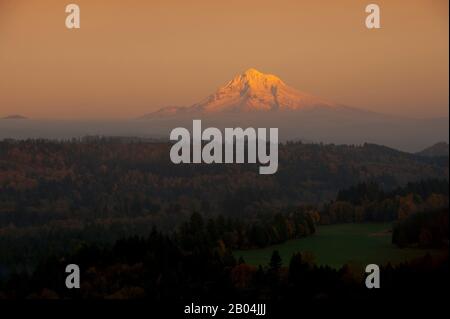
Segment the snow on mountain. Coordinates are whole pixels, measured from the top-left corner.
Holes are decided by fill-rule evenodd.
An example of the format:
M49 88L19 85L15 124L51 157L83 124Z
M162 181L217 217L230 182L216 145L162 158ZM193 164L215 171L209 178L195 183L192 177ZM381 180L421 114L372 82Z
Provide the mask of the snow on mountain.
M274 75L262 73L255 69L251 68L242 74L238 75L233 79L202 101L189 107L166 107L148 115L147 117L176 115L182 113L199 113L236 112L264 111L283 110L296 110L313 108L318 106L325 107L337 107L338 105L329 101L299 91L285 84L281 79Z
M200 102L187 107L175 106L166 107L142 117L143 121L142 125L147 127L154 133L167 136L173 127L191 127L193 119L202 119L203 125L222 129L228 127L279 127L279 141L294 140L305 140L329 143L344 144L360 144L366 142L383 145L407 151L415 151L422 149L438 140L448 141L448 118L436 119L413 119L406 117L390 115L342 105L296 90L285 83L275 75L264 74L254 69L250 69L237 76Z

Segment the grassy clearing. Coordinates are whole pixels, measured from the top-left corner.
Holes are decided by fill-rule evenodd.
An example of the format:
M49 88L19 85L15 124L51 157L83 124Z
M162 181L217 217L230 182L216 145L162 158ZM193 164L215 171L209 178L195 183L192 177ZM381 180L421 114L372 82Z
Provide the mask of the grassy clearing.
M295 252L304 251L309 251L314 254L316 263L320 265L327 265L337 268L348 262L366 265L372 263L381 264L385 264L389 262L395 264L418 257L422 256L428 252L434 255L443 252L435 250L414 249L410 248L404 249L400 249L391 243L391 224L381 223L365 223L363 224L346 224L319 226L315 235L305 238L289 241L283 244L270 246L266 248L240 251L234 251L236 258L242 256L247 263L254 265L267 265L274 250L278 250L282 258L284 266L288 266L291 257Z

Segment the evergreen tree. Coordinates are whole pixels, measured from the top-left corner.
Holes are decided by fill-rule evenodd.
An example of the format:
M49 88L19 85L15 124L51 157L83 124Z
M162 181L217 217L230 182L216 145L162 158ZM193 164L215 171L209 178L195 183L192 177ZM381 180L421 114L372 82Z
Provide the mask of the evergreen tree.
M278 272L282 265L282 260L278 250L274 250L271 257L269 265L269 269L274 272Z

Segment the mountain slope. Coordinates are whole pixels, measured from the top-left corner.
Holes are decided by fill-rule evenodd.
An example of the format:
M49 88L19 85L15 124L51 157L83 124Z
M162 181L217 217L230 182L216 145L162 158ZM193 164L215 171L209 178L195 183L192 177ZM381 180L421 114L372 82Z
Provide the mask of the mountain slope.
M193 106L196 109L205 112L236 111L273 110L295 110L309 108L316 106L320 106L335 107L335 104L299 91L287 85L279 78L270 74L264 74L254 69L249 69L244 73L237 76L203 101Z
M281 79L274 75L262 73L252 68L246 71L242 74L238 75L215 92L200 102L188 107L180 107L172 106L163 108L146 116L146 118L151 118L155 116L171 116L189 113L210 114L224 112L240 112L263 111L286 110L302 110L320 107L334 108L339 107L337 104L311 95L297 90L284 83Z
M213 126L218 128L235 127L274 127L279 128L279 141L304 140L316 142L343 144L361 144L366 142L380 144L410 152L416 152L438 141L448 141L448 118L430 119L413 119L405 117L385 114L342 105L297 90L289 86L276 76L262 73L254 69L250 69L237 76L203 100L188 107L173 106L160 109L141 118L148 121L140 124L148 128L153 134L166 135L175 127L192 127L192 119L201 119L203 126Z

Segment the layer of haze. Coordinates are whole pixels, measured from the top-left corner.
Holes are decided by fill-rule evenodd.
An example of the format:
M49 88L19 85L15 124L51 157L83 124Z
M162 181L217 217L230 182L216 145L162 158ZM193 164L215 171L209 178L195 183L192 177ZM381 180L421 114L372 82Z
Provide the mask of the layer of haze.
M34 118L133 118L167 105L189 105L203 98L237 74L251 67L277 75L294 88L341 103L374 111L413 117L433 117L448 116L449 53L448 30L448 2L443 0L376 1L381 7L382 30L365 29L365 7L371 1L347 0L338 1L262 0L237 0L221 1L201 0L129 1L109 0L72 0L81 6L81 30L65 29L65 7L70 1L32 0L0 0L0 116L19 114Z

